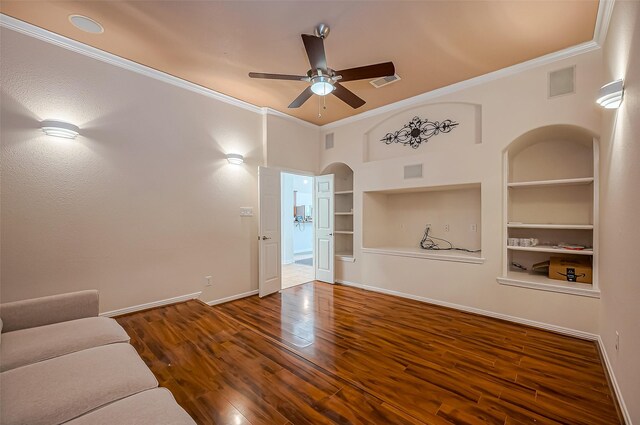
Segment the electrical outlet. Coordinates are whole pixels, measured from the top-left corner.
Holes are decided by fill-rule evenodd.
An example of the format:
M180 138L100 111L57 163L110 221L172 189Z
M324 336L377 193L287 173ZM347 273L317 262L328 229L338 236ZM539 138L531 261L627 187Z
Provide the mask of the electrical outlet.
M475 224L471 224L470 227L470 231L473 232L477 232L477 225Z
M617 353L619 351L620 341L620 336L618 331L615 332L616 336L615 349Z
M445 232L449 232L450 230L450 226L449 224L445 224L444 228Z
M212 276L205 276L205 286L208 287L212 286Z

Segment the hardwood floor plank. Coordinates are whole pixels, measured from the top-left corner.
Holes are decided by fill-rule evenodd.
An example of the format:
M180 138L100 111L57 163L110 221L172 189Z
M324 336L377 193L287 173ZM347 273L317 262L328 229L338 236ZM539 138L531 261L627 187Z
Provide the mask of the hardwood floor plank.
M534 328L446 308L344 286L310 282L261 299L255 296L212 307L195 300L118 317L133 345L160 381L199 424L301 425L310 424L514 424L621 424L595 344Z

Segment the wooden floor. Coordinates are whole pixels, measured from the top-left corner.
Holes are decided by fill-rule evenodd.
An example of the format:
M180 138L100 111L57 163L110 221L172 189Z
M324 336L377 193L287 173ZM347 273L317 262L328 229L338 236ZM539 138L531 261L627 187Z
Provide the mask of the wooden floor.
M201 424L295 424L459 424L474 423L517 424L607 424L620 423L595 344L520 325L349 287L315 282L297 286L263 299L252 297L213 307L193 301L136 313L118 318L132 338L132 343L158 378L161 385L169 388L182 406Z

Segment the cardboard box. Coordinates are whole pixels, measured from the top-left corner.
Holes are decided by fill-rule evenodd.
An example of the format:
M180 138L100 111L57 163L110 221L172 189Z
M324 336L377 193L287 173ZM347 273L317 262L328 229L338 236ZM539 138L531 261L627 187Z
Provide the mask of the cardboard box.
M590 257L580 258L551 257L549 269L549 278L559 280L591 284L592 282L592 266Z

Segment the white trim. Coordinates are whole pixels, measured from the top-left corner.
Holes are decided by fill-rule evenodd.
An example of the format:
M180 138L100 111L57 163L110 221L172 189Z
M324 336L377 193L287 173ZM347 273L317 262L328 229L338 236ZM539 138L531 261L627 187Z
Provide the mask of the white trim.
M631 417L623 398L622 393L614 373L614 371L606 350L604 346L604 343L600 335L598 335L596 341L602 358L606 369L608 373L610 381L621 411L624 421L626 425L632 425Z
M199 298L202 292L193 293L184 295L166 299L133 306L101 313L100 312L100 316L108 317L112 317L135 312L148 309L177 303Z
M0 27L4 27L63 48L136 73L191 91L258 114L264 114L263 108L210 89L138 63L107 52L57 34L6 15L0 13Z
M364 285L359 284L354 282L344 280L340 280L336 279L335 282L346 286L350 286L362 289L365 289Z
M243 298L249 297L255 295L256 295L260 292L257 290L247 292L243 293L234 295L227 297L209 301L205 302L210 306L212 306L232 301Z
M390 104L373 109L330 123L324 125L320 127L321 132L333 129L348 124L368 118L390 112L407 108L425 103L430 100L503 78L511 76L542 66L546 65L578 55L586 53L599 49L600 45L594 41L581 43L581 44L536 58L508 67L504 68L479 76L424 93Z
M427 250L406 248L362 248L363 253L395 256L426 259L442 261L446 261L477 264L481 264L485 262L485 258L479 256L481 255L474 256L474 253L470 253L466 255L461 252L459 253L452 253L448 251Z
M497 277L496 279L499 284L544 291L569 294L594 298L600 298L601 295L599 290L595 288L578 287L574 287L563 285L561 280L558 284L552 283L553 279L547 279L551 282L547 283L536 282L529 280L506 277Z
M318 130L321 128L315 124L301 119L296 117L268 107L262 107L262 113L266 115L271 115L276 116L290 120L295 122L301 125Z
M495 312L462 305L433 299L392 290L352 282L342 281L336 281L336 282L366 290L413 300L441 306L494 318L505 320L511 322L522 324L571 336L587 340L594 341L598 341L598 335L542 322L535 321L518 317Z
M614 7L615 0L600 0L599 3L595 27L594 30L594 36L593 40L600 46L602 47L605 42Z

